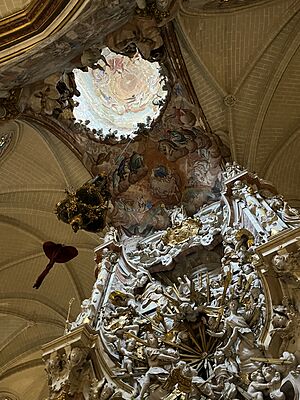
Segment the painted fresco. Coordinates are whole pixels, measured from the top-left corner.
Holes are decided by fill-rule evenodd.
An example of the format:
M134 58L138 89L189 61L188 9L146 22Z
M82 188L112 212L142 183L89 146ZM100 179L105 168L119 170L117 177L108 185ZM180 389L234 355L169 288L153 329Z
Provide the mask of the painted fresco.
M131 234L147 234L155 230L166 229L170 224L170 209L175 206L182 207L187 215L191 216L203 205L217 201L220 197L222 183L221 176L222 145L219 138L212 134L204 120L202 111L193 98L187 84L187 79L181 76L184 66L176 66L179 56L174 57L172 62L165 57L158 65L157 59L145 60L136 55L140 42L133 37L133 47L129 45L129 50L135 49L129 58L123 54L114 54L105 49L89 48L81 56L81 74L72 73L54 74L33 86L23 89L21 103L26 115L42 115L43 123L48 118L52 125L54 121L81 156L83 163L93 175L104 174L108 177L109 190L111 194L111 206L107 215L108 223ZM79 121L75 119L77 102L85 105L85 111ZM92 125L91 112L95 113L93 119L109 126L108 132ZM116 40L122 36L126 30L122 29L111 38ZM133 116L138 130L133 131ZM164 53L170 52L171 48L164 47ZM83 76L83 81L77 85ZM167 95L163 92L167 88Z
M159 115L162 102L166 99L167 91L163 89L164 84L163 79L159 71L161 66L156 62L150 63L143 59L138 52L131 58L111 52L108 48L102 50L102 59L93 69L89 68L87 73L78 69L74 71L77 88L81 94L77 99L79 105L73 109L74 115L77 120L88 120L90 129L102 130L104 134L113 133L118 139L122 135L133 137L139 123L147 124L150 118L151 121Z
M120 226L132 233L147 233L154 229L166 229L170 224L169 208L175 205L183 205L188 215L193 215L202 204L214 202L220 198L221 182L220 168L221 156L220 150L214 136L205 132L201 121L197 115L197 110L173 89L171 99L162 117L152 128L133 140L123 144L105 145L107 150L101 152L109 154L109 160L104 159L92 170L95 174L105 171L110 177L113 208L110 216L111 222L115 226Z

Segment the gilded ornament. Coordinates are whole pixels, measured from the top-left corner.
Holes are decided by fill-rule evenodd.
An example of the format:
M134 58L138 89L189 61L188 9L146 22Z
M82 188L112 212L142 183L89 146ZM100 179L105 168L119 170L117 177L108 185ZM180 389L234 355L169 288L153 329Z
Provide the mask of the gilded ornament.
M58 219L71 225L75 233L80 229L81 229L91 232L97 232L102 231L105 227L109 201L111 196L108 187L107 177L104 175L100 175L85 184L74 192L66 191L67 197L56 205L56 212Z
M299 246L283 247L274 244L276 251L270 252L270 243L265 243L265 238L272 237L268 229L265 236L256 234L255 229L260 227L262 217L268 214L273 218L267 202L263 201L257 190L250 193L243 181L235 181L242 189L237 198L226 192L228 204L235 205L233 223L229 222L229 218L219 218L228 205L224 202L217 206L213 204L199 210L193 218L188 218L179 206L170 213L171 227L162 235L161 231L141 237L119 237L118 242L123 251L114 255L114 261L106 265L114 231L102 245L102 255L101 268L90 299L87 303L92 312L83 314L77 326L84 322L83 316L92 315L94 326L99 333L107 355L115 364L113 380L107 382L108 393L112 393L114 384L121 381L129 387L126 396L139 400L154 398L166 400L191 399L268 399L285 400L282 395L287 379L298 379L297 357L287 350L299 329L299 313L290 298L281 296L276 285L276 304L271 305L264 291L270 277L274 283L274 274L279 283L297 281ZM261 265L257 261L258 251L268 253L269 273L262 277ZM222 247L218 253L212 246L215 237L222 237ZM99 398L101 384L97 382L94 399ZM268 349L262 337L267 330L269 338ZM64 362L64 358L58 359L53 358L54 367ZM98 301L101 290L105 295L105 302ZM299 232L294 230L293 236L297 245ZM110 280L107 286L103 280L107 275ZM159 263L168 269L157 269ZM246 209L245 219L241 217ZM169 268L174 259L173 269ZM279 215L280 210L272 210ZM209 240L202 239L209 235Z
M111 292L109 296L110 301L114 304L118 304L121 301L126 301L128 299L128 295L126 293L116 290L112 292Z
M61 393L58 397L53 400L67 400L66 394L65 393Z
M179 227L172 228L168 228L166 234L162 236L162 240L165 245L169 245L174 246L178 244L182 243L197 235L198 232L202 225L198 220L190 218L186 219L186 221L185 219Z
M44 29L49 26L68 5L71 0L56 0L55 2L51 0L47 0L41 3L39 0L30 1L30 2L26 8L15 13L0 20L0 27L2 39L0 45L0 49L3 50L14 45L24 39L34 38L42 27ZM21 53L18 52L11 52L11 54L5 56L5 60L12 58ZM70 11L70 16L76 12L77 7ZM78 6L83 3L84 0L78 0ZM21 51L24 52L26 48ZM3 61L3 57L1 61Z
M245 229L239 229L236 234L235 236L238 242L245 241L243 240L247 241L247 246L249 247L253 245L254 243L254 237L252 233L249 230Z

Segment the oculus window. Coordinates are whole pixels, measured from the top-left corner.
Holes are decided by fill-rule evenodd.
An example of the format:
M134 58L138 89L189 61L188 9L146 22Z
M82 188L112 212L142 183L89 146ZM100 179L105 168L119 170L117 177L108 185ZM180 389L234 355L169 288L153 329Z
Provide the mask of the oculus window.
M157 62L151 63L143 59L138 53L132 58L122 55L116 54L106 48L101 51L106 61L98 60L99 68L92 69L88 68L88 73L77 69L74 70L76 85L81 94L78 98L78 106L73 109L76 120L86 122L91 130L94 130L96 136L106 136L113 133L118 139L125 136L133 138L140 124L150 125L158 116L167 96L167 92L165 88L165 80L160 71L160 66Z

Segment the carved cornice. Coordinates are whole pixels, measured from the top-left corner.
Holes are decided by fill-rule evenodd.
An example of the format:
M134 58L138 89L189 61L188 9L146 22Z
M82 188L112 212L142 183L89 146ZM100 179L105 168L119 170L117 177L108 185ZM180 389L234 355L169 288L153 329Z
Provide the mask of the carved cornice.
M268 262L270 262L271 258L279 251L285 250L287 252L291 252L295 251L299 249L299 245L300 227L293 229L290 228L286 230L272 238L271 240L261 245L256 249L258 254Z
M278 400L292 398L287 385L295 392L298 387L300 367L296 352L299 347L297 339L300 323L297 301L300 277L299 245L300 219L297 211L293 209L278 195L274 195L269 185L237 164L227 164L223 174L225 206L222 201L202 208L189 219L182 206L169 209L171 227L145 236L120 236L116 228L111 227L100 245L95 249L96 277L90 298L83 301L81 314L69 326L69 332L65 337L64 351L52 345L53 352L46 361L51 393L49 400L58 400L57 394L86 394L85 377L89 376L89 390L86 400L135 398L141 400L154 397L166 400L185 397L191 399L210 398L221 399L223 394L233 394L227 399L253 399L254 388L262 388L260 399L274 398ZM97 336L90 347L80 345L71 338L77 337L84 327ZM206 265L193 256L206 253ZM175 243L163 239L177 232ZM235 216L230 223L227 218L229 206ZM223 248L222 255L215 253L221 244ZM111 246L123 250L114 252ZM95 332L86 326L87 320Z
M58 0L54 2L49 0L42 2L35 0L24 9L10 16L4 18L0 20L0 36L1 40L0 47L0 51L23 40L33 36L45 29L60 13L71 0Z
M82 325L81 327L65 336L56 339L51 342L46 344L47 345L42 346L43 356L48 356L55 348L55 350L63 348L68 345L72 344L76 344L77 346L84 347L92 347L97 338L94 331L87 325Z
M41 2L37 0L33 0L26 8L10 16L4 18L0 20L0 52L2 53L0 57L0 62L3 63L23 53L41 40L39 35L52 26L55 31L66 25L70 20L87 1L83 0L73 1L75 0L59 0L55 1L47 0ZM13 46L17 46L13 51L9 51ZM56 25L53 22L58 21ZM64 14L63 18L59 17Z

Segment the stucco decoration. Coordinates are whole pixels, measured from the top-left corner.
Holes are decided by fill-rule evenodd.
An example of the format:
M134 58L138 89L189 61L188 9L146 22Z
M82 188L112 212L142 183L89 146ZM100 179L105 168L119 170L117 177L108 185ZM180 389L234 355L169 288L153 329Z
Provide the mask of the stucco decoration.
M152 61L157 60L161 60L165 54L164 42L159 29L165 25L174 18L179 7L181 1L174 0L170 1L160 0L146 0L144 1L137 1L137 7L135 15L120 28L108 34L105 40L105 42L110 49L116 52L130 56L134 55L138 49L143 58Z
M192 216L204 204L209 204L220 199L222 182L221 177L222 144L219 138L210 132L204 119L202 111L193 98L187 78L179 75L183 68L175 54L172 62L166 60L161 66L163 77L148 74L157 69L157 64L137 58L126 59L124 55L113 56L103 50L99 59L99 53L93 48L89 54L88 64L92 66L91 71L79 73L95 76L92 82L85 82L86 87L78 88L75 73L52 74L43 81L24 89L20 103L23 115L55 127L81 155L83 163L94 176L101 174L107 176L112 206L107 214L108 223L133 234L138 232L145 234L155 230L166 229L170 224L169 209L175 206L182 206L188 216ZM74 111L80 99L80 91L89 96L93 109L99 99L103 103L108 126L112 124L112 109L122 121L131 121L133 113L140 116L135 137L116 133L117 123L104 135L101 130L93 127L90 119L81 122L74 120ZM146 119L147 125L143 122L150 109L161 112L152 122ZM168 88L167 101L163 101L164 93L160 90ZM136 93L128 92L128 87L140 88ZM100 77L108 84L101 86ZM171 44L164 48L172 51ZM144 36L143 43L149 42ZM148 35L151 43L151 31ZM86 65L80 68L86 70Z
M188 102L183 95L184 89L178 81L175 86L170 89L170 99L163 113L149 129L141 127L138 136L134 139L119 139L111 135L107 135L104 140L96 136L88 126L82 129L82 125L75 123L71 135L82 148L85 153L83 159L87 167L91 169L94 174L106 174L110 183L110 188L112 208L108 214L109 222L116 227L121 227L133 233L137 231L146 233L154 229L164 229L171 224L167 208L177 205L181 205L185 208L188 215L193 215L202 204L213 202L220 198L221 182L220 168L221 154L218 138L206 132L197 108Z
M193 215L200 204L216 200L220 189L218 177L220 154L214 141L199 128L170 130L165 126L162 130L152 131L146 140L136 143L137 148L129 149L120 158L119 162L113 170L112 179L113 200L115 207L111 218L115 226L131 227L138 226L141 232L152 228L159 229L166 228L169 224L168 207L177 204L183 204L189 215ZM209 182L205 181L200 174L203 170L210 171ZM152 134L159 134L160 139L156 141ZM185 175L185 170L190 170L190 176ZM193 172L197 177L192 176Z
M154 18L143 18L136 15L132 20L127 23L120 29L107 36L106 41L108 47L116 52L130 56L134 55L137 48L145 59L151 59L156 58L159 53L158 50L162 48L163 44L163 40L161 36L160 31Z
M223 176L222 200L198 209L193 218L187 216L183 207L174 207L170 212L171 227L145 236L121 234L112 228L96 251L96 280L89 299L83 300L82 309L75 322L68 324L66 340L85 324L94 330L101 339L102 352L99 356L104 370L109 371L104 365L109 365L110 375L107 380L121 390L124 399L147 400L155 399L266 400L299 400L299 370L296 337L299 330L299 311L294 305L296 292L290 291L297 283L300 221L285 222L281 208L273 200L278 196L269 184L235 164L227 166ZM281 272L295 272L288 282ZM271 275L280 271L275 282Z
M74 232L77 232L80 228L90 232L98 232L104 229L106 225L106 218L110 196L108 189L107 177L101 175L87 182L75 191L66 191L67 194L65 199L56 204L56 212L58 219L66 223L70 224Z
M61 76L53 75L40 84L23 93L22 106L25 114L35 116L40 115L49 116L67 131L69 139L82 155L83 164L95 175L104 174L108 179L112 206L107 215L109 223L133 233L137 231L146 233L154 229L164 229L170 225L168 209L176 205L182 205L188 215L192 216L202 204L214 202L220 198L222 145L218 137L208 132L202 118L201 110L189 101L185 86L177 78L165 79L163 88L168 87L168 96L155 120L146 125L142 122L137 122L138 128L134 135L117 134L113 128L106 134L100 130L92 127L89 120L78 122L74 120L73 113L76 108L75 99L80 98L76 77L72 72ZM131 120L133 114L146 116L150 109L159 111L164 93L155 95L156 100L151 100L153 86L162 91L162 78L158 76L146 75L157 66L140 58L135 66L135 60L128 59L124 65L125 56L114 56L103 63L89 72L82 72L82 74L103 74L108 83L108 91L96 85L97 75L94 80L94 94L89 100L101 100L108 118L112 118L112 108L116 114L120 113L120 120ZM129 83L142 89L137 92L135 100L126 97L121 89ZM132 62L134 74L139 76L133 78L131 70ZM106 79L103 69L110 72ZM108 68L109 63L113 64L112 69ZM140 63L146 66L139 69ZM94 117L100 119L99 114ZM125 84L120 78L125 79Z

